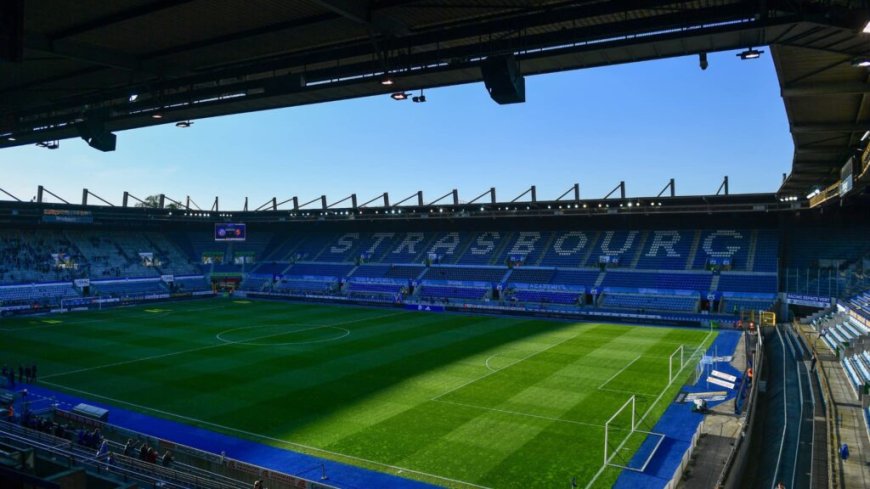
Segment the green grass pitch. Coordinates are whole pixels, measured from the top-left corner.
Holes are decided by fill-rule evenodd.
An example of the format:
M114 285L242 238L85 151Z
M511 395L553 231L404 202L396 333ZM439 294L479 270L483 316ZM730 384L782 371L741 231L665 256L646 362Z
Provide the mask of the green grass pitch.
M42 385L153 414L286 448L454 488L491 488L566 487L575 475L580 487L611 487L620 469L603 467L603 425L632 394L636 395L638 417L646 415L639 428L651 428L693 370L689 364L668 387L668 356L681 344L687 353L713 341L709 331L412 312L398 310L216 299L44 317L11 318L0 321L0 362L15 366L20 362L39 362ZM633 435L621 448L615 460L628 459L642 439ZM614 421L616 442L628 437L617 429L628 424L624 414Z

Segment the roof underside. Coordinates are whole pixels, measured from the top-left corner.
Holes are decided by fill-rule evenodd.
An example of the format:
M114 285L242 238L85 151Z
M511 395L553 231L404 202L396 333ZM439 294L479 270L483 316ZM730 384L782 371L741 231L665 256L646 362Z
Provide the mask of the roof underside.
M0 62L0 148L79 136L76 126L86 120L99 120L112 131L190 119L323 102L407 90L481 81L480 60L492 55L514 53L524 74L536 74L770 44L772 50L795 143L794 170L782 190L799 192L813 185L829 183L870 124L867 70L851 67L853 58L870 54L869 36L858 33L869 15L856 1L625 0L617 1L497 0L245 0L79 0L75 2L27 0L23 15L22 54L20 62ZM378 83L386 70L398 81L390 88ZM0 14L14 15L14 0L0 5ZM151 118L156 111L164 114L162 119Z

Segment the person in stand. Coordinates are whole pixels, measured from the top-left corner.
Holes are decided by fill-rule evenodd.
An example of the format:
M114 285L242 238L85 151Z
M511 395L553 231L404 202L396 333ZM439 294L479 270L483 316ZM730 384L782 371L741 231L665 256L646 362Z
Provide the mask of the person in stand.
M20 365L19 364L18 371L18 381L19 383L23 383L25 381L24 378L24 370L22 366Z
M814 372L816 367L817 359L816 355L814 354L811 361L811 371L813 371Z
M149 447L144 441L140 448L139 453L139 459L143 461L147 460L148 457Z
M167 452L166 450L161 458L162 465L165 467L169 467L172 463L174 460L171 451L167 450Z
M37 380L37 366L34 362L31 367L31 374L32 378L31 379L31 383L35 383Z
M123 455L127 457L128 457L132 456L134 449L134 443L132 439L128 439L125 445L124 444Z
M24 381L28 383L30 383L31 379L31 371L29 366L28 366L24 368Z

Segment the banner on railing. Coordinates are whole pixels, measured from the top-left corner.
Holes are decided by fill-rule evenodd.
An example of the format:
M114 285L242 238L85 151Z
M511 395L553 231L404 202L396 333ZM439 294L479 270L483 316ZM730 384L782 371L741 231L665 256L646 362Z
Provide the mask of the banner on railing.
M561 292L585 292L587 287L579 285L553 284L545 284L523 283L513 283L511 284L515 289L526 290L533 290Z
M409 310L429 312L443 312L446 310L444 306L436 305L414 304L405 304L404 307Z
M74 281L74 285L79 288L82 288L90 286L90 280L87 278L81 278L79 279L75 279Z
M784 301L788 304L811 307L824 308L831 306L831 300L830 298L801 294L787 293Z
M161 281L165 283L170 283L174 282L174 276L172 275L161 275Z

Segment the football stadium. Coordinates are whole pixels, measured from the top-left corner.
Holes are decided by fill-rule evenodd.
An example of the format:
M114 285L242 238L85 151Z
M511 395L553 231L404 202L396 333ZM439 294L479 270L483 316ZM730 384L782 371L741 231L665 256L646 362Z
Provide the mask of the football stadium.
M697 171L716 176L709 194L682 195L679 175L656 174L660 192L641 196L628 191L643 174L628 166L608 193L589 197L584 187L596 172L557 177L565 184L555 195L523 180L521 193L461 187L463 174L442 191L336 195L332 188L296 188L260 201L237 195L208 198L117 189L81 174L82 190L73 195L36 180L32 197L8 183L24 165L0 158L0 419L0 488L402 489L619 488L870 488L870 83L870 3L853 0L746 1L372 0L245 1L165 0L82 1L12 0L0 3L0 156L19 148L54 156L74 142L110 159L129 134L168 124L190 132L193 124L272 109L317 110L372 96L391 104L422 104L439 89L472 84L491 107L534 104L527 78L689 57L704 72L725 53L735 64L770 58L779 90L765 96L783 108L794 153L782 181L763 192L735 193L727 175L737 165L697 153ZM212 196L261 171L252 161L249 174L235 171ZM364 136L389 141L372 122ZM153 141L171 156L172 142ZM239 142L245 152L258 142Z

